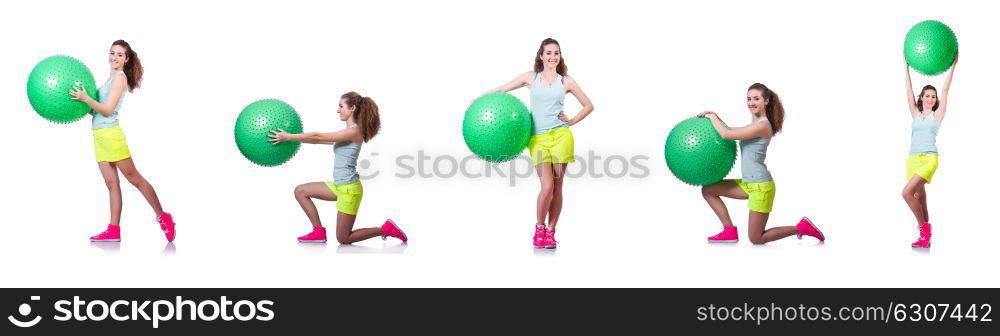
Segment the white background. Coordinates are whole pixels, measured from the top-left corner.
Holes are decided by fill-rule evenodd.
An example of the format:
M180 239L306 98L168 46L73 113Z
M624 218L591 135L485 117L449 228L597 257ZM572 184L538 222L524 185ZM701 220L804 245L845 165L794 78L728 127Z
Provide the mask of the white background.
M4 114L0 241L0 286L197 287L485 286L832 287L997 287L995 199L994 186L997 75L996 6L978 2L902 1L793 2L763 1L667 2L614 1L396 2L135 2L10 2L0 14L5 46L0 55L0 108ZM472 98L531 69L533 54L543 37L559 38L570 72L592 99L597 110L574 128L577 155L647 155L648 178L580 178L567 181L557 252L537 252L530 247L537 183L531 176L511 187L505 178L398 178L394 159L400 155L469 156L460 133L461 115ZM792 238L763 246L705 244L705 237L717 233L720 225L696 190L671 177L662 158L663 141L673 124L705 109L715 110L732 126L749 121L744 101L746 87L759 80L779 93L787 108L785 131L774 139L767 159L779 189L770 225L791 225L806 214L828 235L827 244ZM329 147L305 145L290 163L272 169L255 166L241 156L232 141L232 125L243 106L261 98L281 98L299 110L307 130L332 131L343 127L334 114L338 96L352 89L377 100L382 112L383 132L364 148L365 174L380 173L368 181L357 227L378 225L391 216L412 237L408 247L373 240L350 247L296 244L309 225L291 194L297 184L331 179L332 157ZM83 60L102 84L108 74L107 49L119 37L130 41L147 69L142 88L125 98L120 119L137 165L178 221L176 244L167 246L142 196L124 180L123 244L93 246L86 238L102 230L108 221L107 194L94 160L88 119L69 125L53 125L34 114L25 96L25 81L33 65L48 55L67 54ZM942 19L958 33L962 55L939 140L942 162L928 193L935 241L932 250L918 253L908 246L916 236L915 221L901 198L911 124L904 99L902 41L909 26L926 19ZM729 201L734 220L745 236L747 207L743 201ZM319 204L326 226L334 226L335 205ZM943 77L914 76L914 86L943 83ZM580 105L568 95L566 112L572 116ZM514 92L527 103L527 90Z

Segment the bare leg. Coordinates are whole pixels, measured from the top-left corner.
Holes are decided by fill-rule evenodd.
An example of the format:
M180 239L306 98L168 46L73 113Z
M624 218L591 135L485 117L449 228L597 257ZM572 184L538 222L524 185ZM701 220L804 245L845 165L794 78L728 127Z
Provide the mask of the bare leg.
M99 162L98 166L109 192L110 210L110 224L116 226L120 226L120 221L122 209L122 197L118 175L118 171L114 164L107 162Z
M557 163L553 165L553 188L552 197L548 214L548 227L555 230L560 215L563 203L563 196L562 189L565 179L565 172L567 167L567 163Z
M918 193L923 194L923 198L926 198L923 188L926 181L918 175L914 175L904 188L902 196L905 201L913 213L919 225L927 221L929 216L926 211L926 203L916 196Z
M924 215L923 222L929 222L929 212L927 204L926 184L921 184L918 189L915 193L915 197L920 200L922 211Z
M554 184L554 173L552 163L542 163L537 165L536 166L536 171L539 177L540 185L540 189L536 205L536 225L545 225L547 216L551 206L553 196Z
M381 228L365 228L352 231L356 219L356 215L350 215L342 212L338 212L337 218L336 237L339 244L349 244L381 236L382 232Z
M315 198L328 201L336 201L336 197L324 182L313 182L297 186L294 190L294 196L302 208L311 223L315 227L322 227L317 208L310 198Z
M313 182L300 185L295 188L295 197L298 202L314 227L322 227L317 208L313 202L312 198L328 201L337 201L335 194L322 182ZM351 231L357 216L338 212L336 230L336 237L338 242L342 244L348 244L376 237L381 236L382 232L380 228L368 228Z
M763 244L798 234L798 229L794 226L786 226L771 228L765 230L766 225L769 218L769 214L750 211L748 228L750 241L754 244Z
M723 226L733 226L733 224L725 204L722 200L720 196L736 199L747 199L748 195L741 189L735 181L731 180L724 180L719 182L702 188L702 194L704 198L721 222Z
M134 164L132 158L128 158L117 162L115 164L129 182L139 190L153 209L157 218L163 213L162 206L154 189L148 181L139 173Z

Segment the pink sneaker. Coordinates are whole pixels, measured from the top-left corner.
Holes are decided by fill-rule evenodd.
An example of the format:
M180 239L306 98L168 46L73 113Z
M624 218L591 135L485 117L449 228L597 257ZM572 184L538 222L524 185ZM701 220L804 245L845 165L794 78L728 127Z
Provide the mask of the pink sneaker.
M803 217L800 221L796 226L799 231L797 236L801 240L803 236L809 236L813 237L817 239L821 242L825 242L825 236L807 217Z
M120 227L109 224L107 229L103 232L97 235L90 237L90 241L95 242L121 242L120 233Z
M327 241L326 230L324 227L318 227L314 226L313 231L305 235L297 238L299 242L308 243L324 243Z
M931 226L929 222L925 222L919 226L919 231L920 235L918 239L911 245L914 248L929 248L931 245Z
M404 243L408 243L408 239L404 232L390 219L386 219L388 220L382 225L381 229L383 233L382 238L384 241L388 237L392 237L396 238L400 240Z
M546 229L544 225L539 225L535 224L535 233L533 239L533 246L536 248L544 248L544 240Z
M736 226L724 226L723 231L718 234L714 236L708 237L708 243L734 243L738 242L738 234Z
M168 242L173 242L175 235L175 224L171 214L164 212L157 219L158 224L165 235Z
M542 238L543 242L542 246L547 249L553 249L557 248L557 242L554 237L555 233L555 229L547 229L544 234Z

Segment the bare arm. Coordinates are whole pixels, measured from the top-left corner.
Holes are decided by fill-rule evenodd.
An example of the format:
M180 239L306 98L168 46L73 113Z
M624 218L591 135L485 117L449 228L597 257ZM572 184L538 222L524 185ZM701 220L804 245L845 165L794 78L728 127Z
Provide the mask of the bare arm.
M578 123L588 116L594 109L593 104L576 81L568 76L565 77L566 83L566 90L576 97L583 107L571 120L564 115L561 115L560 118L571 126L572 126Z
M699 115L708 118L721 137L728 140L747 140L762 137L770 137L772 133L770 124L765 122L754 122L746 126L733 128L728 128L724 122L713 112L705 112Z
M85 88L81 86L75 88L69 92L71 99L81 101L85 103L93 110L105 116L113 114L116 107L127 86L127 80L125 76L117 76L113 79L111 89L106 102L99 102L90 97Z
M936 118L939 123L941 123L945 116L947 109L946 110L951 85L958 59L958 54L956 53L951 69L942 89L940 97L940 105L938 109L935 113Z
M297 141L312 144L332 144L338 142L362 142L361 131L357 128L346 128L339 131L329 133L311 132L307 132L296 134L291 134L286 132L282 129L271 131L270 140L271 144L276 144L287 141Z
M918 112L918 108L915 101L916 97L913 92L912 87L912 83L910 73L910 67L904 57L905 74L906 84L907 102L912 119Z
M484 95L487 94L501 92L506 92L514 90L523 87L528 86L531 80L534 73L532 72L527 72L518 76L514 79L507 83L496 88L490 90L484 93Z

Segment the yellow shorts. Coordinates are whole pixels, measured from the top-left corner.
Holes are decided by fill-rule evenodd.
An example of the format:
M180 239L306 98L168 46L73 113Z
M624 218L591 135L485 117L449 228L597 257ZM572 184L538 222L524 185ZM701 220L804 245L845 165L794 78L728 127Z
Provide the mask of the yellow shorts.
M131 157L126 141L124 133L119 126L114 126L105 128L95 129L93 131L94 144L95 154L97 162L109 162L114 163Z
M918 175L924 179L927 183L931 182L932 178L935 173L938 166L938 155L931 153L926 153L922 154L912 154L908 157L907 164L907 182L915 175Z
M735 179L735 181L739 186L748 196L748 206L751 211L762 213L770 213L772 210L776 190L774 181L758 182L745 182L741 179Z
M537 165L541 163L571 163L575 162L574 153L574 139L569 127L561 127L549 131L545 133L531 136L528 146L529 153L534 164Z
M336 197L336 206L338 211L350 215L357 215L363 195L363 188L360 181L350 183L337 185L332 182L325 182L326 185Z

